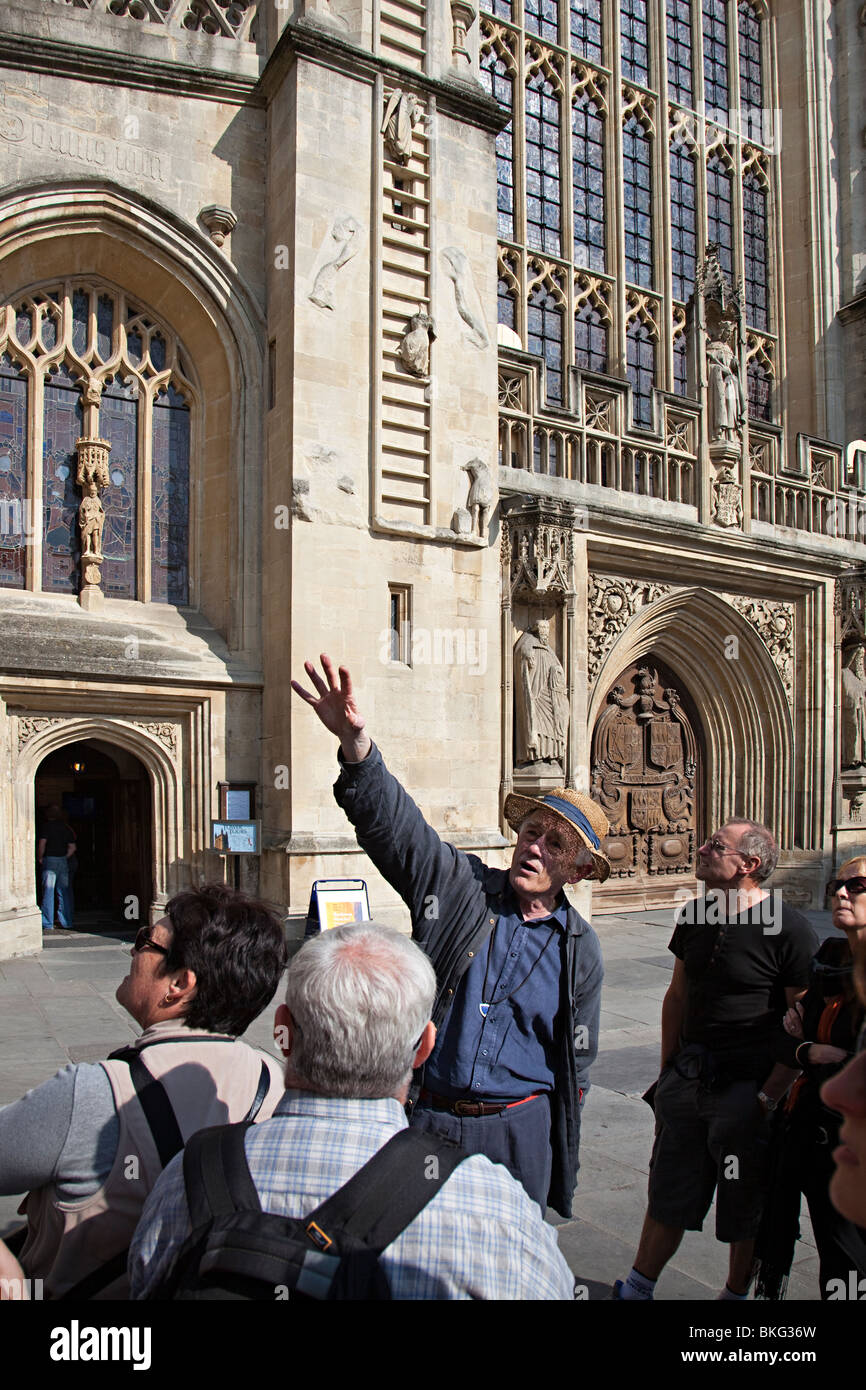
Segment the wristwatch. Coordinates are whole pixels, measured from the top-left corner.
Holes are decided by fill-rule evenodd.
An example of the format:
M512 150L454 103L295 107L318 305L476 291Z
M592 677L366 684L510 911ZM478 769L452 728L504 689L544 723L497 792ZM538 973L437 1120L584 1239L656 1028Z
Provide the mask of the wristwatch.
M772 1112L776 1110L779 1102L769 1096L762 1090L757 1093L757 1099L765 1105L768 1111Z

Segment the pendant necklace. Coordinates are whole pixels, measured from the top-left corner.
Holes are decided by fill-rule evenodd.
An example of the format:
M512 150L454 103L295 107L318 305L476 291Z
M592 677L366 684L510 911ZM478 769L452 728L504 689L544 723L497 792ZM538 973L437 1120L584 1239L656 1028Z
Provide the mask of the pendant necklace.
M499 1000L493 998L486 1000L489 969L496 929L498 925L498 920L489 937L488 953L482 990L482 999L478 1007L482 1018L486 1019L490 1009L494 1003L502 1003L514 998L527 982L544 955L557 930L557 923L553 926L545 943L536 959L523 979L510 993ZM504 963L492 992L494 997L505 966Z

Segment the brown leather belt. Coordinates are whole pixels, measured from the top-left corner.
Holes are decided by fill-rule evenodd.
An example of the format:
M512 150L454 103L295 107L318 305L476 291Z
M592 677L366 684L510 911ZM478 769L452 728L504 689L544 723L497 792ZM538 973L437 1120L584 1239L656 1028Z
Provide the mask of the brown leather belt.
M499 1102L452 1100L422 1089L420 1096L421 1101L429 1101L434 1109L446 1111L460 1117L478 1117L498 1114L505 1110L524 1104L528 1101L537 1098L541 1093L536 1093L515 1102Z

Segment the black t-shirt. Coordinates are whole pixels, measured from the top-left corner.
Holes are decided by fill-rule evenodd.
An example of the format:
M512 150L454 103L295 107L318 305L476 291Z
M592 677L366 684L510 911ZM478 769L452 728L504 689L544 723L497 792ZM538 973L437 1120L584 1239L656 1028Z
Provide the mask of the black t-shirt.
M727 1059L755 1060L755 1076L771 1068L771 1044L786 1009L785 986L804 990L809 982L809 964L817 943L812 927L802 913L782 904L777 893L744 913L725 916L725 902L706 896L685 904L668 948L684 963L687 985L681 1033L682 1043L699 1043Z
M45 821L39 829L37 839L46 839L44 855L50 857L66 857L69 844L75 842L75 836L68 825L61 820Z

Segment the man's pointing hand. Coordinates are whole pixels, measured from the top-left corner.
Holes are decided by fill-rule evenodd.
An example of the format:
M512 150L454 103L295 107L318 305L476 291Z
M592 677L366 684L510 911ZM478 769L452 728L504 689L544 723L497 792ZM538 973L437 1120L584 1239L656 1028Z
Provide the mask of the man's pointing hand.
M325 679L320 676L312 662L304 662L305 670L317 693L312 694L295 681L291 682L293 690L313 708L326 729L338 737L345 760L349 762L360 762L368 755L372 744L365 730L365 721L359 712L354 698L350 673L344 666L339 667L340 684L338 688L332 661L325 653L320 658Z

